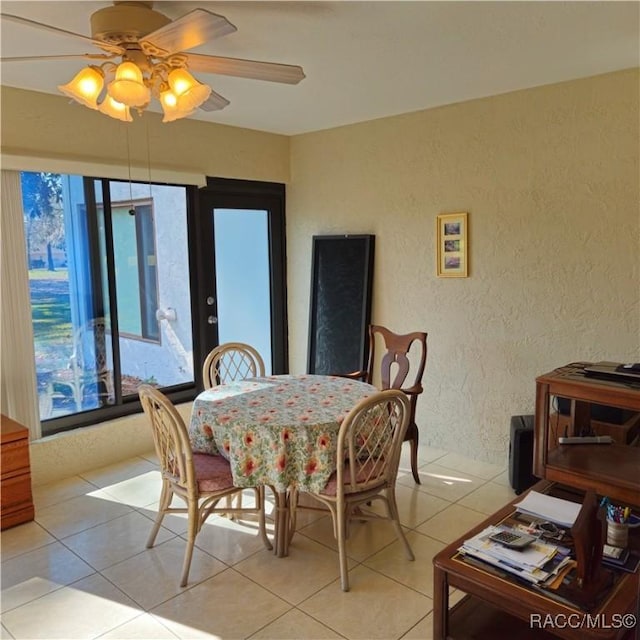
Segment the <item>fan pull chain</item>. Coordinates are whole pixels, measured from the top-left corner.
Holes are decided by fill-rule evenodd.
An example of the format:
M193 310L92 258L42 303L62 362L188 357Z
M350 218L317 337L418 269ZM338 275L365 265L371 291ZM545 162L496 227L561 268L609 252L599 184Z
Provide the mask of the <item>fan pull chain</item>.
M133 200L132 188L131 169L131 159L130 146L129 129L127 126L126 131L127 150L128 168L129 186L130 196L130 203L131 207L129 210L129 214L133 216L136 212Z
M147 150L148 179L149 195L150 200L152 200L151 174L150 148L149 125L147 118L145 122L146 128Z

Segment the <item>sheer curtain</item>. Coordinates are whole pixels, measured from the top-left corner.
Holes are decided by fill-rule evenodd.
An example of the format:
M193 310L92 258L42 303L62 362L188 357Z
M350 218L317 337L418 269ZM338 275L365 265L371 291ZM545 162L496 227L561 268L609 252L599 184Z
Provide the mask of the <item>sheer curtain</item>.
M32 439L40 437L41 433L38 405L32 321L22 205L20 175L17 171L1 170L0 250L1 254L0 271L1 290L0 319L0 406L1 412L28 428Z

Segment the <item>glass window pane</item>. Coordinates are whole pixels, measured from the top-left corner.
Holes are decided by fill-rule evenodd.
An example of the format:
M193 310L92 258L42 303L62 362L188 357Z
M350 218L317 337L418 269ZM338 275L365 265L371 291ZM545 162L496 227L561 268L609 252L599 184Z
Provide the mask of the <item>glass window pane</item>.
M120 361L123 396L136 395L139 383L145 382L162 387L194 382L188 246L187 237L187 195L185 187L111 181L110 185L116 293L118 316Z
M41 420L63 416L113 403L112 372L108 370L108 336L104 329L104 318L100 328L93 325L95 309L90 262L90 237L82 177L47 173L23 172L21 176L35 350Z
M256 348L263 358L267 375L272 372L271 349L271 307L268 222L268 212L264 210L227 209L215 208L214 212L215 262L217 297L218 336L220 343L235 341L245 342Z

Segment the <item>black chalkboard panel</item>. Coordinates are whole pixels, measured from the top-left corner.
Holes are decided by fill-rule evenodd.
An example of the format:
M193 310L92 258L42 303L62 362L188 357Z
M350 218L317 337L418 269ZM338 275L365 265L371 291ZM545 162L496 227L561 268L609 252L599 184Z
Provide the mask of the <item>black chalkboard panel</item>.
M309 338L308 361L308 372L316 374L345 374L366 369L368 354L368 328L371 316L371 300L375 237L371 235L345 235L341 236L313 236Z

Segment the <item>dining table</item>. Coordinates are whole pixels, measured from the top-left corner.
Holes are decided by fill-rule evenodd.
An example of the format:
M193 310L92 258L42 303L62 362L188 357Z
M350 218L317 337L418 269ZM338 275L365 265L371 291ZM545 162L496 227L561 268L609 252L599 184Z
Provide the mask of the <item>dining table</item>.
M360 381L338 376L305 374L301 375L276 375L246 379L222 384L201 392L195 399L189 425L189 437L193 452L222 455L229 460L234 483L238 487L270 486L274 491L275 505L274 553L280 557L288 555L289 541L292 535L289 502L292 490L317 492L323 489L336 467L337 438L341 423L348 412L361 400L377 392L376 387Z

